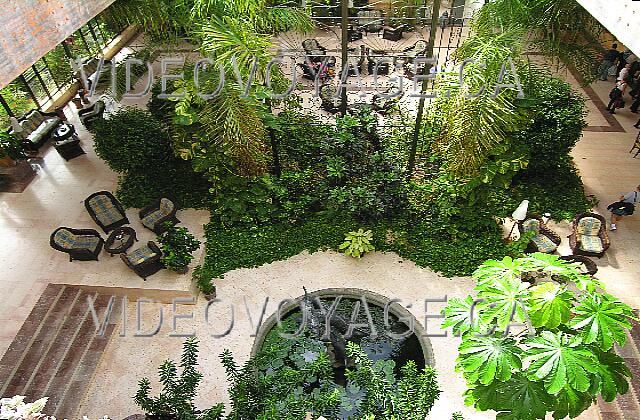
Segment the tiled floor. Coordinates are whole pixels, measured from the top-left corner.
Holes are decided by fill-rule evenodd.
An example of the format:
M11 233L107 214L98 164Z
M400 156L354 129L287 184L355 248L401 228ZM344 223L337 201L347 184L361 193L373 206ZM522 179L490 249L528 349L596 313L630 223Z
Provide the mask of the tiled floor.
M0 263L2 267L0 318L0 352L5 351L47 283L93 284L108 287L154 288L166 290L188 290L188 277L165 272L151 278L144 284L117 259L103 254L100 262L69 262L65 255L52 250L48 245L49 235L57 226L96 228L83 207L82 200L91 193L103 189L114 191L117 177L94 153L90 134L81 128L74 111L67 109L67 114L78 130L87 154L65 163L52 148L46 151L37 177L22 194L0 193ZM194 313L195 322L180 320L181 332L197 331L202 341L201 361L204 378L198 399L200 406L225 399L225 377L218 355L226 348L231 349L241 362L248 358L252 340L252 325L266 297L270 299L265 316L272 313L281 299L300 296L302 284L311 290L342 286L364 288L415 304L410 310L423 322L425 313L424 298L464 296L473 288L469 278L445 279L396 256L375 253L358 262L331 252L303 255L255 269L235 270L217 283L221 302L213 304L210 310L210 326L204 322L205 301L201 300L194 306L177 306L177 312L183 314ZM92 417L107 415L117 419L138 411L130 398L136 392L136 381L144 375L155 377L156 368L163 359L179 357L182 338L169 337L174 311L171 305L148 304L142 308L142 331L151 329L161 306L164 310L164 326L156 338L134 337L136 305L129 307L129 334L111 342L99 367L95 381L82 405L82 412ZM640 183L640 159L633 159L628 152L637 132L632 126L638 117L625 109L614 116L620 128L609 132L595 129L587 130L573 153L588 191L600 200L599 211L604 212L606 205ZM612 235L612 248L599 262L599 276L614 294L636 308L640 308L640 236L640 225L637 214L621 223L619 230ZM445 391L436 406L433 418L448 418L453 410L463 410L469 419L484 419L492 416L464 408L460 394L464 388L463 382L453 370L457 338L434 338L432 342L441 384ZM187 227L202 236L201 226L207 219L206 212L184 211L178 215ZM600 113L595 95L588 103L590 127L613 127L610 118ZM230 335L216 340L209 335L227 329L230 303L235 306L236 326ZM602 100L607 97L611 83L599 82L593 86L593 93ZM153 234L133 222L143 241L153 239ZM553 227L565 236L569 233L567 222ZM586 420L599 418L592 410L579 418ZM441 306L429 304L428 313L437 313ZM428 329L435 332L437 321L429 321ZM138 220L134 209L128 212L132 221ZM247 315L246 304L251 309L252 319ZM566 240L560 253L567 253ZM576 84L571 76L566 78Z

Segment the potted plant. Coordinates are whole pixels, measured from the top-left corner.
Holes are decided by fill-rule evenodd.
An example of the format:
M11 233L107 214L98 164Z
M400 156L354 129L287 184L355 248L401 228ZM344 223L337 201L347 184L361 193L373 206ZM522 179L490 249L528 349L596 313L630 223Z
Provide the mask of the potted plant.
M21 141L18 138L3 131L0 131L0 166L7 167L14 166L15 161L24 159L26 156L23 150Z
M163 255L161 260L167 269L174 271L180 274L185 274L188 270L188 265L194 258L192 253L200 247L200 241L195 238L185 227L177 227L171 223L171 226L162 234L157 237L157 241L161 244Z
M203 293L204 297L209 301L215 299L217 295L216 292L216 287L213 283L211 276L207 274L205 269L201 266L199 266L194 270L193 277L199 290Z

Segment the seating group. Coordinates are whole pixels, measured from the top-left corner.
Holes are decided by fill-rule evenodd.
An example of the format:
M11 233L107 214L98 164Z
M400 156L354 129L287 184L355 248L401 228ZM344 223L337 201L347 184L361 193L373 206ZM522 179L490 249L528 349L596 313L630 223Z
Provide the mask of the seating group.
M569 236L569 244L572 254L560 258L564 260L578 263L583 265L585 274L594 275L598 269L597 264L587 257L593 257L602 258L610 246L610 240L606 228L606 219L598 214L589 212L576 215L572 223L572 232ZM560 236L547 227L543 219L536 215L527 215L526 219L518 223L519 230L521 234L533 232L533 236L527 246L525 252L530 253L538 252L547 253L555 253L561 242Z
M130 223L123 207L113 194L107 191L99 191L86 198L84 204L87 211L96 224L109 236L106 242L96 230L90 229L76 229L65 227L58 228L50 235L50 244L52 248L69 255L70 261L77 260L86 261L97 260L104 246L110 254L120 253L121 260L138 275L144 279L164 268L161 258L163 254L158 245L151 241L143 246L132 251L127 250L137 238L134 229L124 226ZM157 234L165 232L171 224L176 224L181 222L176 216L178 208L172 200L163 197L156 200L146 207L140 210L139 215L142 225ZM125 243L115 247L114 243L125 238L129 239Z

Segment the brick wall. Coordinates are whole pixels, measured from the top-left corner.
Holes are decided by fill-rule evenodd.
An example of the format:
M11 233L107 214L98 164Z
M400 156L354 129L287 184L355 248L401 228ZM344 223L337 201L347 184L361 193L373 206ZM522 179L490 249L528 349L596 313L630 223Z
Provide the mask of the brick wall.
M2 0L3 6L0 13L0 88L5 86L21 74L27 68L70 35L111 4L115 0Z

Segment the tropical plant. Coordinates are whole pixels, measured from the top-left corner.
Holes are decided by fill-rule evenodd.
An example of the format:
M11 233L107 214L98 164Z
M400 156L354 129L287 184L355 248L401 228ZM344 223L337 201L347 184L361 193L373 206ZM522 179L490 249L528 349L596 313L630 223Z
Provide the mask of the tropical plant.
M484 4L474 19L473 29L476 33L487 35L514 30L525 31L530 34L529 47L532 51L541 53L547 58L559 65L566 65L577 70L586 84L595 80L597 66L602 48L598 40L605 29L578 1L572 0L495 0Z
M171 270L180 272L185 270L194 257L192 253L200 248L200 241L195 238L185 227L178 227L170 222L165 222L168 228L165 232L158 236L157 241L162 245L162 256L161 260L165 267Z
M394 419L423 420L428 414L441 393L437 381L437 375L435 369L429 366L420 371L416 367L415 362L410 361L401 367L399 378L388 374L389 370L382 367L380 363L372 361L357 344L348 341L346 350L348 357L355 363L355 368L348 370L346 374L350 387L357 387L352 392L364 391L364 396L359 405L360 412L383 419Z
M159 395L154 397L150 396L151 384L148 378L142 378L139 382L139 388L134 398L135 403L148 415L161 419L176 419L193 420L197 419L208 420L222 419L223 405L219 404L201 413L197 411L193 401L196 395L198 385L202 378L202 374L197 370L198 342L196 338L190 337L183 343L183 351L179 367L183 370L179 373L175 362L167 359L159 368L159 377L162 390Z
M187 36L191 22L189 17L194 0L117 0L102 15L111 28L121 28L131 25L138 25L155 40L170 41L175 41L181 37Z
M345 236L345 242L339 246L339 249L344 251L345 254L356 258L360 258L365 254L374 250L375 250L375 246L371 244L373 237L371 230L365 231L361 228L356 231L350 231Z
M522 49L523 33L518 31L512 31L499 34L483 35L476 34L465 40L455 54L455 58L461 62L465 60L476 60L465 66L461 85L459 73L442 75L438 85L439 98L429 109L427 124L436 127L435 151L446 159L447 170L459 177L477 176L481 167L495 147L504 145L508 138L508 134L526 126L526 118L517 105L519 80L510 63L517 69ZM516 88L501 89L497 86L501 84L514 84Z
M24 159L26 155L23 148L22 143L16 136L11 135L4 131L0 131L0 159L7 158L7 157L16 160Z
M487 261L474 272L476 298L469 296L465 299L452 299L443 311L445 318L442 327L463 335L456 367L467 380L466 402L481 411L492 409L498 412L498 418L525 420L544 419L547 413L553 413L554 418L576 417L590 406L599 395L606 401L612 401L616 396L627 392L630 372L623 359L613 352L614 343L623 346L634 315L632 309L618 299L604 292L602 283L590 276L581 274L577 264L560 260L558 256L536 253L523 258ZM529 288L523 279L536 278L536 284ZM524 328L514 332L513 327L524 324Z

